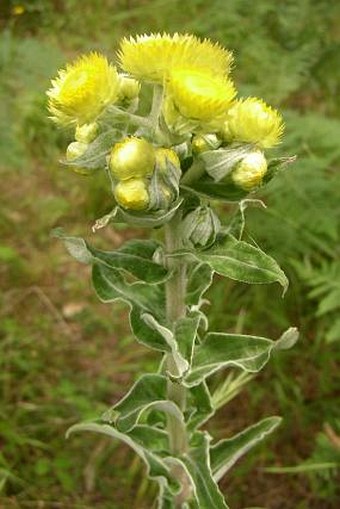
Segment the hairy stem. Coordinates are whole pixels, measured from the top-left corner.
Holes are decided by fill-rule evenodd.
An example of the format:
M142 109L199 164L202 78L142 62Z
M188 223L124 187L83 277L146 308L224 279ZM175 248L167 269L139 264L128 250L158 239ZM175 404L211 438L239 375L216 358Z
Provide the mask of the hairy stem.
M186 288L186 264L179 259L169 257L167 262L169 270L173 271L173 275L166 283L166 303L167 321L171 326L179 319L185 316L186 312L185 300ZM187 448L187 439L185 427L176 419L169 415L168 422L168 428L170 449L173 454L182 454ZM182 247L178 230L182 214L178 213L165 227L165 233L166 247L168 254ZM186 403L186 388L179 382L175 382L168 380L168 399L174 402L184 412ZM168 372L176 376L178 374L174 358L172 354L168 354L166 360L166 368Z
M205 171L204 166L201 161L197 160L193 164L187 171L184 175L181 180L182 187L189 185L193 182L197 180L204 175Z
M150 113L148 118L150 122L154 127L155 128L157 127L160 114L162 105L163 97L163 87L160 85L155 84L157 85L154 85L153 94L152 104Z

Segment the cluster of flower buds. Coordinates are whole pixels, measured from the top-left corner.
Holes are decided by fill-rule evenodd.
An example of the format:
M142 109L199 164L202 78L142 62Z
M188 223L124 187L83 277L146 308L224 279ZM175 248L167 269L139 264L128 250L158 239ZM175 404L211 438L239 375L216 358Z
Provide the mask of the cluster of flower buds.
M166 210L179 195L179 182L181 174L180 163L178 156L172 149L156 148L149 142L142 138L132 137L127 137L112 148L109 160L109 168L113 179L115 199L119 205L126 209L137 210Z
M88 148L90 143L97 137L99 125L95 122L88 124L78 125L75 130L75 141L71 142L68 146L66 152L66 161L71 162L79 158L84 155ZM86 175L88 171L80 166L73 166L73 170L77 173Z
M89 174L96 158L95 150L106 157L97 159L110 174L116 204L126 210L152 214L157 211L170 209L179 197L182 176L194 166L197 161L205 170L197 175L205 181L218 183L222 182L248 193L260 186L269 170L265 151L279 144L283 131L283 122L279 113L260 99L253 97L237 99L237 91L230 76L233 60L232 53L217 43L188 34L168 34L164 33L122 38L117 56L120 72L101 54L91 53L80 58L60 71L48 92L50 116L58 125L75 127L75 139L67 148L66 159L78 173ZM153 104L149 114L145 116L138 114L141 88L145 85L154 89ZM114 129L120 134L108 145L100 142L108 129ZM91 153L90 163L85 160L89 149ZM209 196L215 198L210 186Z

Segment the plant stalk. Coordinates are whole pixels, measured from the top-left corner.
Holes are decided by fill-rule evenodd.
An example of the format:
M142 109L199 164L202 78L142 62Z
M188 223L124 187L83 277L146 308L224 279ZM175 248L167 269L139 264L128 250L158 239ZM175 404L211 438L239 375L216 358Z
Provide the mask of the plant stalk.
M186 294L186 264L179 258L173 258L169 257L167 263L168 269L174 272L172 276L166 283L166 308L167 320L170 325L174 324L178 319L183 318L186 314L185 296ZM172 454L179 455L185 452L187 448L187 436L185 427L175 418L169 415L168 420L169 446ZM181 211L165 226L165 240L167 253L171 253L182 247L178 229L181 221ZM168 399L172 401L184 412L186 404L186 388L182 383L168 380ZM178 374L174 358L172 354L168 354L166 358L166 367L167 371L175 376Z

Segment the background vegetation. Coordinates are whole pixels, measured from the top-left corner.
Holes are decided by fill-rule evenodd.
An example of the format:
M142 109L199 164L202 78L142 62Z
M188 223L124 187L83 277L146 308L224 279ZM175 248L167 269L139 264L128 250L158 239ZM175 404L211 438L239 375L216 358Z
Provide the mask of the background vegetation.
M248 210L247 234L277 258L290 278L291 287L283 301L279 289L218 282L210 293L211 318L216 328L226 331L238 330L276 336L291 323L301 328L301 340L293 350L275 359L265 371L250 382L213 421L214 433L220 436L235 432L265 415L284 414L285 422L274 436L239 464L222 485L232 509L254 506L273 509L337 509L340 505L337 477L340 455L340 413L336 369L339 358L340 324L340 119L340 6L338 0L212 0L24 0L18 2L2 0L0 7L0 189L0 276L2 283L0 323L0 508L148 509L155 488L143 479L141 464L123 446L87 434L64 441L65 430L74 422L97 416L120 396L132 379L155 363L153 355L134 343L125 325L126 310L116 305L113 310L97 302L89 287L88 268L77 265L48 234L54 226L63 225L68 232L81 235L102 246L117 246L127 237L148 233L108 229L94 236L89 227L110 208L111 198L102 180L81 178L57 164L69 135L54 128L47 118L44 93L49 79L63 63L82 52L97 48L112 58L119 38L125 34L155 31L187 31L215 39L236 52L235 79L243 94L257 94L283 111L287 123L286 138L279 152L299 155L297 163L274 181L260 197L268 208Z

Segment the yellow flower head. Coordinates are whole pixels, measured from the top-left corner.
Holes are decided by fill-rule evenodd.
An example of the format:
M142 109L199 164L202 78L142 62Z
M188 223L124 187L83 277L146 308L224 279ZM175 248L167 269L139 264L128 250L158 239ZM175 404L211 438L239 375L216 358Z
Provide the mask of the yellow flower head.
M119 80L116 68L109 63L106 57L97 53L91 53L81 57L72 64L66 66L66 69L60 70L56 79L52 80L52 86L47 92L49 99L49 110L55 122L64 125L76 123L80 125L93 122L102 112L108 104L115 102L117 100L119 87Z
M254 143L263 148L269 148L277 145L280 141L284 128L283 120L280 114L260 99L250 97L244 100L237 101L233 107L228 112L227 119L222 132L222 136L229 141L240 141Z
M210 121L225 114L226 111L230 106L236 94L236 91L231 81L225 77L217 76L201 71L183 68L185 69L174 69L169 79L167 86L167 92L179 113L183 116L190 119L201 121Z
M139 79L155 82L162 83L170 70L174 67L191 67L197 69L209 71L214 74L224 75L229 72L233 60L232 53L222 47L217 43L214 43L208 39L201 40L195 36L187 34L180 34L176 33L171 35L166 33L162 34L157 33L148 35L137 35L136 37L124 38L121 42L118 56L122 69Z

